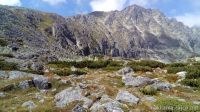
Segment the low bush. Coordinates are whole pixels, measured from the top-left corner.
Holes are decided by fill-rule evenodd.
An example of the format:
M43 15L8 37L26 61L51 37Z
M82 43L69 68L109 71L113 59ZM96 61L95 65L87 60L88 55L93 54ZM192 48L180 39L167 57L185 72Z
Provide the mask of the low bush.
M13 58L14 56L11 54L0 54L0 56L5 57Z
M161 68L164 68L166 65L164 63L156 61L150 60L142 60L140 61L132 61L128 63L128 65L133 66L146 66L152 68L159 68L157 67Z
M4 39L0 39L0 46L4 46L3 47L8 45L7 41Z
M133 66L130 66L133 70L137 72L138 71L147 72L148 71L152 71L153 69L151 67L145 66L131 65Z
M167 66L172 67L183 67L187 66L187 63L170 63L172 64L168 64Z
M200 79L185 79L180 82L184 85L186 85L188 86L200 88Z
M0 70L17 70L18 68L16 63L10 62L0 61Z
M42 71L37 71L29 69L30 70L20 70L23 72L32 73L33 74L44 75L44 72Z
M151 86L147 86L145 87L140 89L140 93L141 92L145 95L156 95L157 92L156 88L155 88Z
M187 70L184 68L186 67L168 67L166 68L168 73L171 74L175 74L179 72Z
M86 74L86 72L79 70L74 71L68 70L57 70L55 71L54 72L54 73L60 76L68 76L73 74L77 75L81 75Z
M120 67L122 66L122 62L113 61L109 60L103 61L104 60L95 61L83 60L85 61L75 62L77 61L66 62L58 61L54 62L50 62L49 64L53 64L60 68L69 67L73 66L77 68L85 68L85 67L93 69L101 68L110 67Z

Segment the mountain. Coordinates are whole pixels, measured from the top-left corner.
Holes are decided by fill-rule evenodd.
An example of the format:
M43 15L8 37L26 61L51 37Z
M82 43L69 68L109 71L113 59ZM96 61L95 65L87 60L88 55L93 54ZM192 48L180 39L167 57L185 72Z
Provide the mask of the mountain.
M0 6L0 37L8 42L9 46L14 52L15 57L21 59L31 59L37 57L37 59L44 59L50 61L54 59L60 59L71 58L75 56L102 55L107 55L115 57L133 58L140 59L153 59L165 61L170 61L186 59L186 58L200 54L200 28L191 28L176 20L168 18L164 14L157 10L151 9L146 9L137 5L133 5L126 8L121 11L102 12L98 11L87 14L68 17L64 17L51 13L46 13L34 10L16 7Z

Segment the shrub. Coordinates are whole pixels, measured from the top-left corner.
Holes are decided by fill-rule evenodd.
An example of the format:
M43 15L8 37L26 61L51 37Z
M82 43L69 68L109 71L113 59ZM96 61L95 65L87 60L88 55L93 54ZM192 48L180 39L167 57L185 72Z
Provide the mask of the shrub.
M0 56L12 58L15 57L11 54L0 54Z
M12 62L10 62L0 61L0 70L14 70L18 69L17 64Z
M186 78L191 79L193 79L200 78L200 70L198 69L192 68L194 69L189 69L187 70L188 72L186 76Z
M74 71L68 70L56 70L58 71L54 71L54 73L60 76L68 76L73 74L77 75L81 75L86 74L86 72L78 70Z
M44 72L42 71L37 71L29 69L30 70L22 70L20 71L25 72L35 74L44 75Z
M146 86L145 88L140 89L140 93L141 92L146 95L155 95L157 92L156 88L153 87L149 85L150 86Z
M200 79L185 79L181 81L181 83L188 86L200 88Z
M129 66L135 71L144 71L142 72L152 71L152 68L147 66L140 66L134 65L136 66Z
M184 68L186 67L168 67L166 68L168 73L173 74L175 74L179 72L187 70Z
M157 61L149 60L143 60L139 61L132 61L127 64L132 67L135 71L152 71L151 67L152 68L158 68L156 67L164 68L165 66L165 64Z
M4 46L3 47L8 45L7 41L3 39L0 39L0 46Z
M187 66L187 63L172 63L167 65L170 67L183 67Z

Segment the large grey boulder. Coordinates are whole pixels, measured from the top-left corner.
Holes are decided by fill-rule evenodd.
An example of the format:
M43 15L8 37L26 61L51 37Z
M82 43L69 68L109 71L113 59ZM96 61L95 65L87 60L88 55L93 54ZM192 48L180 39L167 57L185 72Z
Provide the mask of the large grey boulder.
M124 75L122 78L122 80L125 84L127 86L139 87L144 86L150 84L154 83L153 82L152 79L148 78L149 77L145 77L137 76L139 77L134 77L131 75Z
M33 82L35 87L39 89L50 89L52 86L50 82L49 82L47 77L39 76L37 76L33 78Z
M132 73L134 73L132 68L128 67L126 67L121 69L117 72L119 75L123 75L121 76L126 75Z
M30 109L33 109L37 107L37 105L32 101L26 101L28 102L24 102L22 105L22 107L26 107Z
M138 104L138 103L140 99L137 97L133 95L127 91L119 91L119 93L117 95L116 100L120 102L129 103L134 104Z
M64 107L68 104L74 101L81 101L88 102L86 101L90 100L82 95L82 90L78 87L72 88L74 87L70 87L70 88L64 90L56 94L55 97L56 106L59 107L63 108Z

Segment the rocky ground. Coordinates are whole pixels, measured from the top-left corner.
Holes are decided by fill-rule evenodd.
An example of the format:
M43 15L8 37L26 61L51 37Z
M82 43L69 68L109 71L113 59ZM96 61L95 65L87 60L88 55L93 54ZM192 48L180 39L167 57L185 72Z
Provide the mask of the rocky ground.
M92 66L85 67L87 63L83 66L76 63L74 65L79 67L70 66L66 67L60 65L67 65L67 63L62 64L56 63L50 63L45 65L44 75L34 74L17 70L0 70L0 111L4 112L17 111L50 112L48 111L75 112L149 112L154 111L169 112L196 112L200 111L200 93L198 83L194 83L198 86L187 86L182 83L185 78L188 78L186 71L180 71L177 73L172 73L169 68L163 66L161 63L157 64L153 64L153 60L150 65L157 65L148 70L148 64L140 70L135 68L136 67L131 60L115 60L106 68L98 66L94 66L97 68L91 68ZM180 64L176 64L167 66L177 66L183 66ZM68 74L67 69L72 70L71 74ZM66 71L64 72L58 72L58 68L61 71ZM95 60L90 62L91 66ZM116 63L121 64L120 68ZM96 62L100 63L97 59ZM116 68L118 69L113 69L112 67Z

